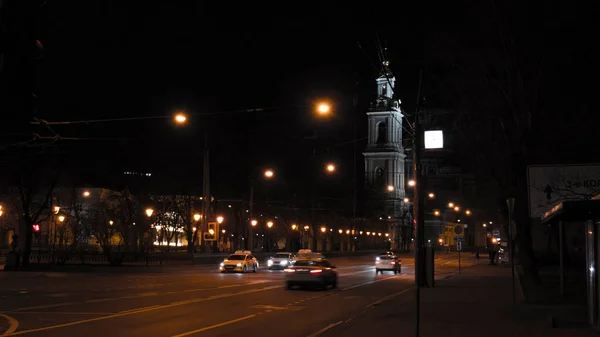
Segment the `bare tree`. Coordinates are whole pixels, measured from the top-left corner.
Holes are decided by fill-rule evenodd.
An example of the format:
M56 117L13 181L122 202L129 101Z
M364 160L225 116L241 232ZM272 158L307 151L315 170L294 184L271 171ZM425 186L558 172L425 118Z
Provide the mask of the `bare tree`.
M33 237L33 225L39 221L44 217L46 211L49 207L52 195L60 175L59 165L57 159L45 152L37 152L25 153L19 157L15 157L11 169L12 179L10 191L13 200L12 205L18 212L19 231L18 246L21 250L23 265L28 265L32 247ZM27 151L23 148L23 152Z
M470 23L481 27L469 34L462 30L461 35L445 32L436 32L435 38L429 39L428 55L440 56L430 58L427 73L439 92L446 95L442 99L456 111L455 136L461 141L457 150L462 151L464 162L469 164L480 180L493 179L497 185L497 193L504 198L514 196L517 200L515 208L515 220L518 224L516 240L519 250L520 261L529 280L539 282L532 246L531 230L527 207L527 181L525 165L532 157L532 153L540 149L531 136L534 126L542 117L538 109L538 102L544 62L543 52L535 53L533 47L526 52L521 46L525 43L534 46L541 37L530 35L531 40L517 41L515 28L506 24L508 13L518 12L521 4L504 3L502 8L498 8L493 0L477 2L477 10Z

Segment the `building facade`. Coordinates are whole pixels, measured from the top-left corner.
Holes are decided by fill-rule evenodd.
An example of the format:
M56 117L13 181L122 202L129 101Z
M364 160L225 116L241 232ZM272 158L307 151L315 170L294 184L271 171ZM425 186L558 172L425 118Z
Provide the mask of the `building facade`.
M391 234L390 242L391 249L402 249L410 239L406 228L410 222L408 212L409 204L405 201L406 195L406 157L403 145L403 121L404 115L399 100L394 92L395 78L389 68L389 62L385 61L383 65L383 69L376 81L377 91L377 99L372 104L367 114L368 120L368 139L367 146L363 154L365 159L365 176L367 203L367 217L376 222L380 222L379 226Z

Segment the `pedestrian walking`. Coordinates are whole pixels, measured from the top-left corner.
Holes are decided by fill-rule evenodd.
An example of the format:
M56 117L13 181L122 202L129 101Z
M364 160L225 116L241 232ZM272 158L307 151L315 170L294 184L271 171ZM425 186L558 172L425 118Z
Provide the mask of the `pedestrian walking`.
M476 266L479 262L480 257L478 247L475 252L475 260L476 260L475 262Z

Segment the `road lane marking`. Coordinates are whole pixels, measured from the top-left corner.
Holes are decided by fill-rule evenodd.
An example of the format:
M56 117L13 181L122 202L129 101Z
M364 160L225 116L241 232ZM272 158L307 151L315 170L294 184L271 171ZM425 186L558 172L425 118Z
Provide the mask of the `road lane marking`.
M409 292L409 291L414 290L414 287L410 287L408 288L403 290L399 292L388 295L377 300L367 305L366 308L371 308L378 305L382 303L390 300L402 294Z
M154 306L149 306L145 307L132 309L120 311L119 313L125 313L134 312L142 310L147 310L147 309L159 307L161 305L152 305Z
M367 285L375 283L397 278L400 276L391 276L389 277L388 277L371 281L365 283L359 284L344 288L341 289L341 291L345 291Z
M318 336L323 333L335 327L336 326L344 323L344 321L338 321L338 322L330 324L327 326L308 336L309 337L314 337Z
M0 317L1 317L8 321L9 326L3 334L0 334L0 336L5 336L15 332L19 325L19 322L14 318L5 314L1 313L0 312Z
M203 291L207 291L225 288L244 287L242 286L254 285L269 282L264 282L260 282L248 283L226 286L222 286L210 288L188 289L183 291L179 291L160 293L144 293L140 294L117 297L89 300L81 302L68 302L53 304L20 308L9 310L4 310L1 312L10 312L8 313L17 312L28 311L32 310L53 308L66 306L77 305L82 305L88 303L96 303L120 300L125 299L134 299L144 297L156 296L169 295L181 293L198 292Z
M287 306L281 306L263 305L255 305L250 308L255 309L260 309L277 310L284 310L288 309Z
M111 315L116 313L114 312L71 312L49 311L51 312L45 311L28 311L26 312L20 312L17 314L22 315L35 314L42 315L40 314L51 315Z
M209 330L236 323L242 321L250 319L257 316L256 314L252 314L247 316L224 322L210 326L191 331L176 335L172 336L173 337L182 337L191 335Z
M169 304L156 306L157 307L142 308L136 311L123 312L112 314L107 316L91 318L82 320L49 326L27 330L20 331L2 335L1 337L22 335L30 333L38 332L73 326L88 323L110 319L141 313L158 310L194 303L203 302L219 298L224 298L231 297L275 289L276 288L283 288L283 286L271 286L262 288L243 291L235 293L231 293L185 301L177 302ZM235 320L234 320L227 324L232 324ZM214 326L210 329L217 327L218 326Z

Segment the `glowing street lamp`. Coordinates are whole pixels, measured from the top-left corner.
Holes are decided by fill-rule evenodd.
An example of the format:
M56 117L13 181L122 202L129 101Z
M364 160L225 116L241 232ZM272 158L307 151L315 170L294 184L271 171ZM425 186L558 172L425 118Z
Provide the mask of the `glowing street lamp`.
M460 211L460 207L459 206L455 206L454 209L456 212Z
M395 190L395 187L392 185L388 185L387 188L388 191L391 192Z
M224 220L223 216L219 216L217 217L217 221L220 225Z
M326 167L326 171L329 173L331 173L335 172L336 168L337 167L333 164L328 164Z
M428 197L431 199L435 198L435 194L431 192L429 194L428 192Z
M440 211L439 210L435 210L434 213L435 216L440 216Z
M109 226L110 224L112 226L114 223L114 221L110 220L109 222Z
M264 176L268 179L272 178L274 176L274 172L273 171L269 169L264 172Z
M482 227L485 227L483 228L487 227L487 224L483 223L485 224L482 224Z
M469 216L470 215L473 213L471 211L467 209L465 212L465 214Z
M404 198L403 202L404 201L406 203L407 203L411 200L408 198Z
M174 117L175 122L178 124L184 124L187 120L187 116L183 113L177 113Z
M448 205L449 208L453 208L454 207L454 203L453 202L449 202Z
M267 223L267 227L270 228L271 228L275 225L274 224L272 221L268 221Z
M253 219L252 221L251 219L251 226L255 227L257 224L258 223L257 220Z
M339 234L342 234L344 232L342 231L344 230L340 229L338 230Z
M193 215L195 221L198 222L201 218L202 217L201 214L197 213L195 215L194 213L194 217Z
M292 224L291 228L293 229L291 230L296 230L297 229L297 225L296 224Z
M325 102L322 102L317 104L316 110L319 115L324 117L329 115L331 111L331 105Z
M89 197L90 196L90 192L88 191L84 191L83 194L84 197Z
M62 222L60 223L64 222L65 218L65 216L61 215L58 217L59 222Z
M410 180L409 179L408 184L410 187L414 187L416 184L415 180Z
M321 232L324 233L326 232L326 226L325 228L324 226L320 228Z
M151 217L153 214L154 210L151 208L147 208L145 211L145 212L147 216L147 217Z

